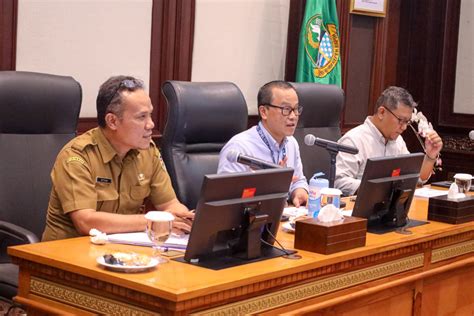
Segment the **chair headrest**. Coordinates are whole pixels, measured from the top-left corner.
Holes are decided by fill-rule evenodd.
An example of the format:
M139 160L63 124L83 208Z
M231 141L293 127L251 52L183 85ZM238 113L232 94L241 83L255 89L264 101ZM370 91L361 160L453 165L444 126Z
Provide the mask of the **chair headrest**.
M344 91L336 85L330 85L304 82L302 83L290 83L296 90L299 100L299 104L303 106L304 108L303 112L298 121L298 127L339 127L340 117L344 101Z
M82 92L80 84L71 77L30 72L12 71L0 71L0 133L13 134L64 134L75 133L76 126L80 110L82 98Z
M168 118L164 132L164 139L170 140L175 143L197 144L198 143L222 143L226 142L234 135L245 129L247 125L248 112L245 100L240 90L235 84L228 82L199 82L167 81L163 84L162 91L168 103Z

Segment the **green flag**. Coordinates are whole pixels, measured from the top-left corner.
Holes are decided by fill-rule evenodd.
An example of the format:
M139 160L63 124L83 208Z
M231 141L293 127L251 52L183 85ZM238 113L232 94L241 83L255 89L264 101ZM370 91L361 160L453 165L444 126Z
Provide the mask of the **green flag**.
M304 18L300 35L298 58L296 77L296 82L314 82L326 84L337 84L340 88L342 83L341 76L340 47L340 41L338 31L339 27L335 0L307 0L306 5Z

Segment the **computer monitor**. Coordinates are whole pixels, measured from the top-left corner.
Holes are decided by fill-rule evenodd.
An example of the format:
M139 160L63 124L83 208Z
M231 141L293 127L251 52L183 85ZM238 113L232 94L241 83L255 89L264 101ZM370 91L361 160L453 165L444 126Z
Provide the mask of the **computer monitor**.
M280 219L288 197L288 193L293 174L293 168L278 168L247 172L210 175L205 175L203 182L194 220L184 258L177 260L216 270L283 255L282 251L272 246L279 227Z
M352 216L361 217L368 219L368 232L383 232L392 230L406 225L408 213L419 178L421 167L424 157L424 153L409 154L375 158L368 159L358 191L356 200L353 211Z

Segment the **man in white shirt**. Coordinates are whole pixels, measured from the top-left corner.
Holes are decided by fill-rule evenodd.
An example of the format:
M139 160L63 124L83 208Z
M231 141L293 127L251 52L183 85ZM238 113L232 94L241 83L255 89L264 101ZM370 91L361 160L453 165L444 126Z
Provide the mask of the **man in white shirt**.
M295 207L306 204L308 197L308 185L303 172L298 143L293 136L299 117L303 109L299 104L295 88L285 81L272 81L261 87L258 94L258 107L260 122L251 128L234 136L221 150L218 169L218 173L224 173L250 171L249 167L237 162L231 162L226 158L231 150L270 162L290 167L294 169L293 181L290 187L290 200Z
M355 155L339 152L336 162L336 174L335 187L343 191L344 195L353 195L358 189L366 165L367 159L371 158L406 154L410 153L401 135L411 123L413 109L417 106L409 92L402 88L393 86L386 89L377 100L374 115L368 116L363 124L347 132L338 142L342 144L358 148L359 153ZM435 163L443 146L441 138L434 130L425 135L425 156L419 177L423 181L429 180Z

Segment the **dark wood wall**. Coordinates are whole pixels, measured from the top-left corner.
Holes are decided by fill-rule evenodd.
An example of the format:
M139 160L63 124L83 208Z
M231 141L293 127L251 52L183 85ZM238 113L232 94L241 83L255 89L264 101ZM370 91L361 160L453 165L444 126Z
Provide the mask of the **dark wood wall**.
M418 0L416 1L404 1L402 9L404 13L401 23L401 32L403 40L403 45L400 49L403 63L399 73L399 81L405 85L420 102L419 107L429 118L437 130L442 136L444 143L444 148L442 153L443 165L443 171L437 174L436 179L442 179L451 178L454 173L461 172L468 172L474 175L474 141L468 139L468 132L474 129L474 115L454 113L454 99L456 66L459 28L459 21L461 0L450 0L440 1ZM474 100L471 100L470 108L474 108ZM420 15L424 18L419 20Z
M387 14L385 18L352 14L350 12L350 2L345 0L336 0L337 5L340 31L343 89L345 91L346 99L342 120L342 127L344 131L363 123L367 115L373 113L373 105L379 95L387 86L397 84L397 69L399 38L400 12L401 0L392 0L388 2ZM287 52L287 65L285 79L293 82L295 78L299 35L306 1L291 0Z
M390 85L397 85L407 88L419 103L419 108L429 119L443 138L445 145L443 152L444 170L436 176L443 179L461 171L474 173L474 166L470 162L474 154L474 144L467 137L469 131L474 129L474 116L454 113L453 108L460 5L461 0L388 0L387 14L385 18L351 14L348 0L336 0L339 18L341 45L343 88L346 95L345 108L341 119L343 132L362 123L367 115L372 114L375 101L384 88ZM156 124L155 136L159 137L166 120L166 104L161 93L161 84L166 80L191 80L195 0L153 0L151 58L149 91L155 108L154 117ZM15 70L17 0L1 0L0 5L0 70ZM290 0L290 11L285 80L294 81L296 68L298 41L306 0ZM80 118L79 133L96 125L96 118ZM420 150L413 134L405 133L404 137L411 150ZM256 122L256 117L249 118L251 124Z
M468 132L474 128L474 115L459 114L453 112L460 5L461 0L389 0L385 18L350 14L349 1L343 0L336 0L340 27L343 86L346 96L345 106L341 121L341 129L345 131L362 123L367 115L372 114L375 102L380 93L390 84L405 87L419 104L418 109L425 114L442 137L445 145L442 152L443 170L435 175L434 180L450 178L455 172L465 172L474 173L474 165L471 161L474 157L474 142L468 139ZM291 0L289 29L288 34L286 80L293 81L295 77L299 33L304 13L305 1ZM422 150L413 133L408 129L404 136L411 151L418 151ZM474 100L470 107L474 107Z

